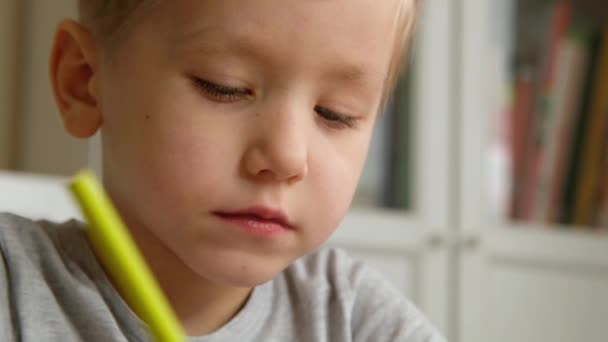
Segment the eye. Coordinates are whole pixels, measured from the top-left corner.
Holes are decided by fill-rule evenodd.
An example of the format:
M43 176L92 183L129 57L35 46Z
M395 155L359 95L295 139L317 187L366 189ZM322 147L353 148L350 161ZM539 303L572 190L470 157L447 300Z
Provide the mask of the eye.
M316 113L320 116L331 126L335 128L352 128L356 127L357 122L357 118L350 116L338 113L329 109L319 106L315 106L314 109Z
M244 99L254 94L250 89L245 88L231 87L214 83L206 80L194 77L193 81L197 87L199 89L208 97L215 101L222 102L234 102L239 100Z

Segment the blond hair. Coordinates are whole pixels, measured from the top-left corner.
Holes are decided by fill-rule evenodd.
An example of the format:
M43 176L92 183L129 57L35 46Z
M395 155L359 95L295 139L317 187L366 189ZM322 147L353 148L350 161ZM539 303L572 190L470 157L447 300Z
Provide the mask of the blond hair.
M78 5L80 20L85 27L91 32L97 41L106 46L120 39L124 32L133 21L132 17L142 8L160 0L78 0ZM412 42L419 10L419 0L401 0L395 19L397 28L391 61L385 86L385 95L383 103L396 84L407 63L406 61Z
M395 22L396 30L393 45L393 50L389 64L388 72L384 87L383 97L382 97L380 109L382 111L386 105L392 92L397 85L399 79L406 70L408 63L409 52L413 43L415 33L420 9L420 0L401 0L395 18Z
M110 43L120 39L124 30L133 22L132 18L135 12L146 4L151 2L151 0L78 0L78 10L80 22L89 30L96 40L104 46L111 46Z

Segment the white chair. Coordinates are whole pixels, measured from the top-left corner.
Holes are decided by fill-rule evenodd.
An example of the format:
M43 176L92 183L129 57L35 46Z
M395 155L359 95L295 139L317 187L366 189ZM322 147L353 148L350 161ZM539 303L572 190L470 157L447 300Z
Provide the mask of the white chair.
M8 212L34 219L45 219L60 222L73 218L82 219L82 215L79 210L69 191L66 178L43 175L39 175L4 171L0 171L0 212Z

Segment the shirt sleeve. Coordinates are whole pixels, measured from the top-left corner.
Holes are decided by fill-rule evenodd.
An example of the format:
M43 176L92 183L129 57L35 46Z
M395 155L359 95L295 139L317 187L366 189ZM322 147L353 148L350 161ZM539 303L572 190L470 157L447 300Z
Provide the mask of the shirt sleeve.
M12 322L11 307L11 299L9 293L9 285L7 261L5 253L5 242L2 235L4 229L2 221L0 219L0 341L15 341L14 331Z
M408 300L387 280L378 272L362 264L354 262L350 278L354 293L354 298L352 318L353 341L362 342L367 341L390 342L445 342L446 340L419 310L415 305Z

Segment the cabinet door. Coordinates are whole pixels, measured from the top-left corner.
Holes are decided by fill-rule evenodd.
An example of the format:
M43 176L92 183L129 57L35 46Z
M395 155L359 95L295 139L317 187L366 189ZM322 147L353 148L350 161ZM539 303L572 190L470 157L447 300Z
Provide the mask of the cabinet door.
M349 252L385 274L408 298L412 299L441 331L447 336L451 335L449 315L450 272L448 268L450 252L448 241L452 231L450 206L452 167L450 150L452 135L452 98L451 79L454 54L452 39L452 8L450 0L430 0L423 3L417 39L415 43L414 59L410 67L409 101L406 109L407 113L398 112L391 115L410 115L408 128L393 133L409 139L410 152L406 161L409 187L407 195L411 200L406 208L388 209L378 205L365 207L355 205L331 240L332 244L346 248ZM397 88L396 101L402 95ZM389 183L388 188L397 187L397 184ZM372 148L369 161L374 161Z
M483 234L483 242L476 248L463 251L463 278L461 311L463 327L460 341L491 341L495 342L518 341L535 342L568 341L604 341L608 336L608 327L605 322L608 310L608 240L564 232L547 234L538 227L537 231L531 231L529 226L496 229Z
M557 163L565 150L555 150L557 145L564 147L562 131L568 128L565 110L576 87L568 88L560 81L549 86L546 76L548 40L533 36L561 36L555 64L554 77L571 85L576 79L575 66L580 68L580 60L565 40L569 30L565 16L591 19L599 13L585 14L583 7L594 6L594 1L577 2L572 14L556 14L561 1L468 0L461 2L462 42L461 75L460 178L458 199L461 233L458 240L460 272L458 307L458 341L475 342L527 341L532 342L577 341L603 341L608 339L608 327L605 323L608 307L608 236L602 231L589 225L580 226L558 220L559 215L551 215L547 204L554 199L542 193L554 191L555 175L561 172ZM522 63L538 64L538 70L532 73L541 80L531 82L534 93L553 92L553 101L558 104L543 114L550 124L541 128L549 137L539 149L541 155L536 185L522 184L515 173L518 166L513 153L519 143L532 140L517 121L522 109L516 106L528 89L517 89L514 84L527 81L521 73ZM537 107L544 100L536 98L531 103L527 114L531 121L544 109ZM524 202L534 204L534 209L527 213L513 210ZM514 197L517 189L528 192L532 199ZM564 129L547 133L561 125ZM535 25L548 25L543 31ZM603 1L596 1L595 5L601 7Z

